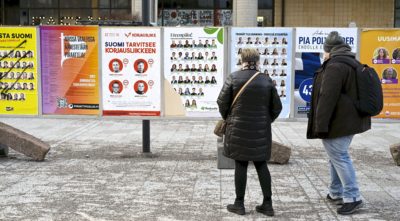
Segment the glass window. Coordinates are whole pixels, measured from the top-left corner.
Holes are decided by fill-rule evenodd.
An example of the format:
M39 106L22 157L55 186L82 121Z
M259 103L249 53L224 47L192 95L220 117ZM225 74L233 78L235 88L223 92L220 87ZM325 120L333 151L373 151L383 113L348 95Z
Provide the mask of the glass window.
M35 18L34 21L35 21L35 25L40 25L37 23L47 24L47 22L53 24L54 21L56 25L57 23L58 25L58 10L50 9L43 10L41 9L30 9L28 13L29 13L29 17L31 24L33 20L33 19L31 18Z
M273 0L258 0L258 9L273 9Z
M98 7L101 8L110 8L110 0L98 0Z
M398 9L400 9L400 0L396 0L395 7Z
M30 4L29 7L34 8L57 8L58 6L58 1L60 0L28 0Z
M395 25L394 23L395 27L400 27L400 8L399 8L395 10Z
M112 9L111 12L110 18L113 20L132 20L131 9Z
M130 10L131 6L131 0L111 0L111 8L129 8Z
M91 8L92 6L92 0L70 0L66 1L60 1L60 8ZM95 7L97 7L96 5Z

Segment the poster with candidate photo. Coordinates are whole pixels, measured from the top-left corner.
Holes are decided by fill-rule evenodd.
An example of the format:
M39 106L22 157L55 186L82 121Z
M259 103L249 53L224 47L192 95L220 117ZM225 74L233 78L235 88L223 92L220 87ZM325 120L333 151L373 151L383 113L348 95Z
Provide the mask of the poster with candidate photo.
M400 87L399 83L400 65L400 30L388 30L378 29L380 30L364 29L361 34L360 61L375 69L381 81L384 99L384 106L382 112L375 117L382 118L393 118L400 119Z
M98 40L98 26L40 26L41 46L42 102L43 114L70 115L99 115L99 95Z
M0 54L0 114L11 115L38 115L38 101L37 78L38 69L37 62L37 28L33 27L1 27L0 30L1 35Z
M176 93L181 99L181 105L185 108L187 116L208 116L219 117L218 107L216 100L223 85L224 65L224 28L164 28L164 76ZM166 101L166 105L174 105Z
M352 52L356 53L358 45L357 28L296 28L295 45L295 74L294 97L294 117L299 118L303 117L305 118L310 109L312 87L314 72L320 67L323 62L323 44L328 34L332 31L337 31L343 38L346 43L352 48Z
M103 115L109 115L152 116L160 116L161 108L161 96L160 71L161 55L160 44L161 40L159 28L131 28L103 27L101 30L102 79L102 93Z
M241 70L242 66L241 53L243 48L254 48L260 53L260 60L259 71L264 74L270 77L280 97L283 107L282 111L278 118L288 118L290 114L291 102L291 98L292 60L292 35L293 29L289 28L231 28L231 55L230 60L231 68L231 72Z

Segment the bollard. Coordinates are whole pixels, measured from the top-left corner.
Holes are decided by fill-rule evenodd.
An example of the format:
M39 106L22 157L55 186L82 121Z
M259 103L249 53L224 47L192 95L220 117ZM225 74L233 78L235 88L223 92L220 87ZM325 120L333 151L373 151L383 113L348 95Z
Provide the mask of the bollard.
M150 148L150 120L142 120L142 143L143 153L151 153Z

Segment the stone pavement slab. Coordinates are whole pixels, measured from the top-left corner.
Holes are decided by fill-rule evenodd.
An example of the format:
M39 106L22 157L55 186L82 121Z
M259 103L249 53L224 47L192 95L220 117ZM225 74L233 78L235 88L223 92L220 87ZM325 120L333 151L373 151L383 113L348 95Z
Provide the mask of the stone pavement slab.
M217 159L216 136L212 133L216 120L151 120L151 148L156 158L146 158L141 156L141 120L99 119L7 118L0 118L1 121L33 135L49 143L52 147L44 162L36 162L10 149L9 158L0 158L0 220L180 220L400 220L400 167L395 166L389 151L389 145L400 141L400 123L384 122L373 123L373 129L355 137L351 146L351 152L359 181L362 195L366 204L359 214L348 216L336 215L336 206L328 203L325 199L329 179L328 162L320 140L305 140L306 121L280 121L273 124L273 139L293 147L291 161L286 165L269 164L272 177L273 199L276 215L272 218L263 216L255 211L255 207L263 198L254 166L250 166L248 173L248 182L245 200L246 216L239 216L226 211L226 205L233 202L235 196L233 170L217 170Z

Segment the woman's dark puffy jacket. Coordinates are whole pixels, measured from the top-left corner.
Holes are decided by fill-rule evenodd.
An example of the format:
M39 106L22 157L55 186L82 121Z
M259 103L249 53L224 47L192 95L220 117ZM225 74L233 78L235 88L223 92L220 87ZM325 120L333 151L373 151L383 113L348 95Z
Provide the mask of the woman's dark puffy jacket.
M224 142L224 155L234 160L249 161L264 161L269 160L271 152L272 135L271 132L271 124L279 115L282 109L282 105L276 89L273 85L271 78L264 74L260 74L253 79L247 86L237 100L229 114L229 110L234 98L241 88L257 71L248 69L235 72L228 76L218 98L218 103L220 114L227 123L227 127Z

